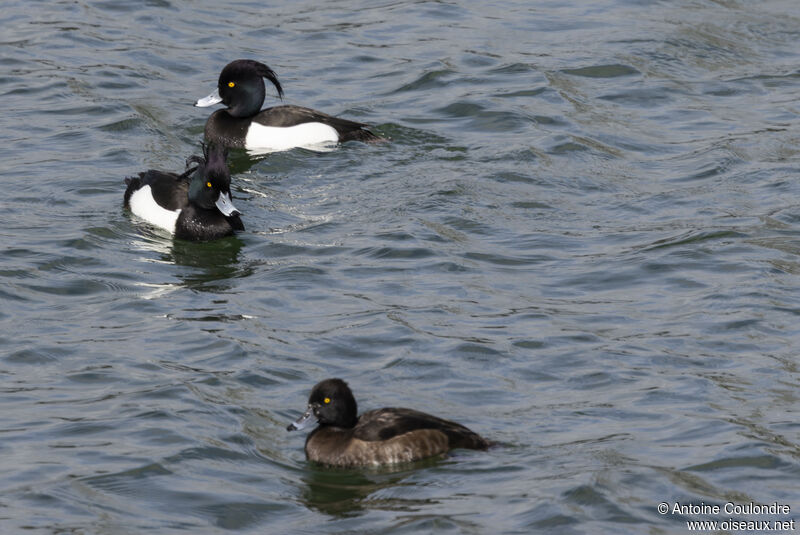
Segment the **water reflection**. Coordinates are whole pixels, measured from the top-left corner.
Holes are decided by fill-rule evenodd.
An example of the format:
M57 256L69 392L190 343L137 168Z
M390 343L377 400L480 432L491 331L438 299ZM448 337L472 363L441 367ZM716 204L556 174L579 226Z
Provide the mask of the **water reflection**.
M405 463L401 465L376 469L365 468L361 470L328 468L312 464L300 479L307 486L302 491L301 501L310 509L333 516L340 517L353 516L370 509L377 509L399 511L411 511L427 504L435 503L435 500L391 497L370 498L377 492L399 486L414 486L415 483L403 482L417 470L434 466L443 459L435 457L411 463Z
M162 260L177 265L195 268L199 268L177 274L185 287L203 291L214 291L227 289L235 285L231 280L247 276L253 271L249 268L243 268L240 259L243 242L236 236L210 242L198 243L175 240L168 252L162 254Z
M132 246L147 252L156 253L157 257L144 258L143 261L147 261L190 268L186 270L178 270L174 273L183 283L169 284L170 287L183 287L205 291L215 291L232 287L235 279L247 276L252 273L252 266L242 262L242 251L244 243L238 236L234 236L209 242L193 242L173 239L150 229L142 229L142 236L132 242Z

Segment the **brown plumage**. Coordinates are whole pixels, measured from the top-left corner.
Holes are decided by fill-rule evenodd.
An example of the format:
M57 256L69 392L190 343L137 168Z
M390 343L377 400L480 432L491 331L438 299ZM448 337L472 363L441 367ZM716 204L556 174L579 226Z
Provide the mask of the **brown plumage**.
M463 425L412 409L398 408L386 408L369 411L358 417L356 402L347 384L342 379L326 379L315 386L312 390L307 411L299 420L289 426L289 430L300 429L315 419L320 424L307 438L305 446L306 455L309 460L329 465L346 467L390 464L413 461L445 453L454 448L485 450L490 446L489 442Z

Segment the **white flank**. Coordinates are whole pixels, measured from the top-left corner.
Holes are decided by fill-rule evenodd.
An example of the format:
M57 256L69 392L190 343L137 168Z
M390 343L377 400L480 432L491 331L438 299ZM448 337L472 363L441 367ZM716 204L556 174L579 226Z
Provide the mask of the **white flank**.
M143 219L154 225L165 229L174 234L176 222L181 210L168 210L157 204L152 195L151 188L148 184L133 193L129 200L129 205L132 212Z
M290 127L276 127L266 126L253 122L248 130L244 146L249 150L279 151L296 147L317 148L324 150L324 145L337 143L339 138L336 130L331 126L317 122L305 123Z

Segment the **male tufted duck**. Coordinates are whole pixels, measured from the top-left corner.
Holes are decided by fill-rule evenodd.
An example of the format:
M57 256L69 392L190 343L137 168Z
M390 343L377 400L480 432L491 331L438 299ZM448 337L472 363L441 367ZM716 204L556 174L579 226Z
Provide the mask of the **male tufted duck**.
M231 235L237 230L244 230L239 213L232 204L230 193L230 175L226 164L227 150L217 145L204 146L204 157L193 156L187 160L187 171L180 175L151 169L137 176L124 179L127 186L124 196L124 205L136 215L159 227L166 229L181 239L199 241L211 240ZM191 163L198 164L190 168Z
M307 410L299 419L287 427L289 431L301 429L314 422L320 424L308 436L305 443L306 457L312 461L339 467L371 466L413 461L445 453L454 448L485 450L491 445L488 441L462 425L411 409L397 408L386 408L368 411L358 417L356 401L346 382L340 379L334 378L321 381L311 391Z
M365 124L331 116L308 108L291 105L282 105L261 110L265 97L264 77L273 83L277 90L279 98L283 96L283 90L274 71L264 64L253 60L239 59L226 65L219 76L217 90L209 96L197 101L194 106L205 107L222 102L227 108L213 112L205 124L205 141L220 144L227 147L242 148L257 152L268 152L286 150L296 147L320 147L350 140L373 142L382 139L365 128Z

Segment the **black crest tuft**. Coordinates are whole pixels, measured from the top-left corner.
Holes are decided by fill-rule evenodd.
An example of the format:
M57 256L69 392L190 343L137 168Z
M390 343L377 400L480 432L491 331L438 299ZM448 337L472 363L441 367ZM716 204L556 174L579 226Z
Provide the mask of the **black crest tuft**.
M256 69L256 71L261 77L266 79L273 83L278 93L279 98L283 99L283 90L281 85L275 73L271 68L264 64L259 62L253 61L254 65Z

